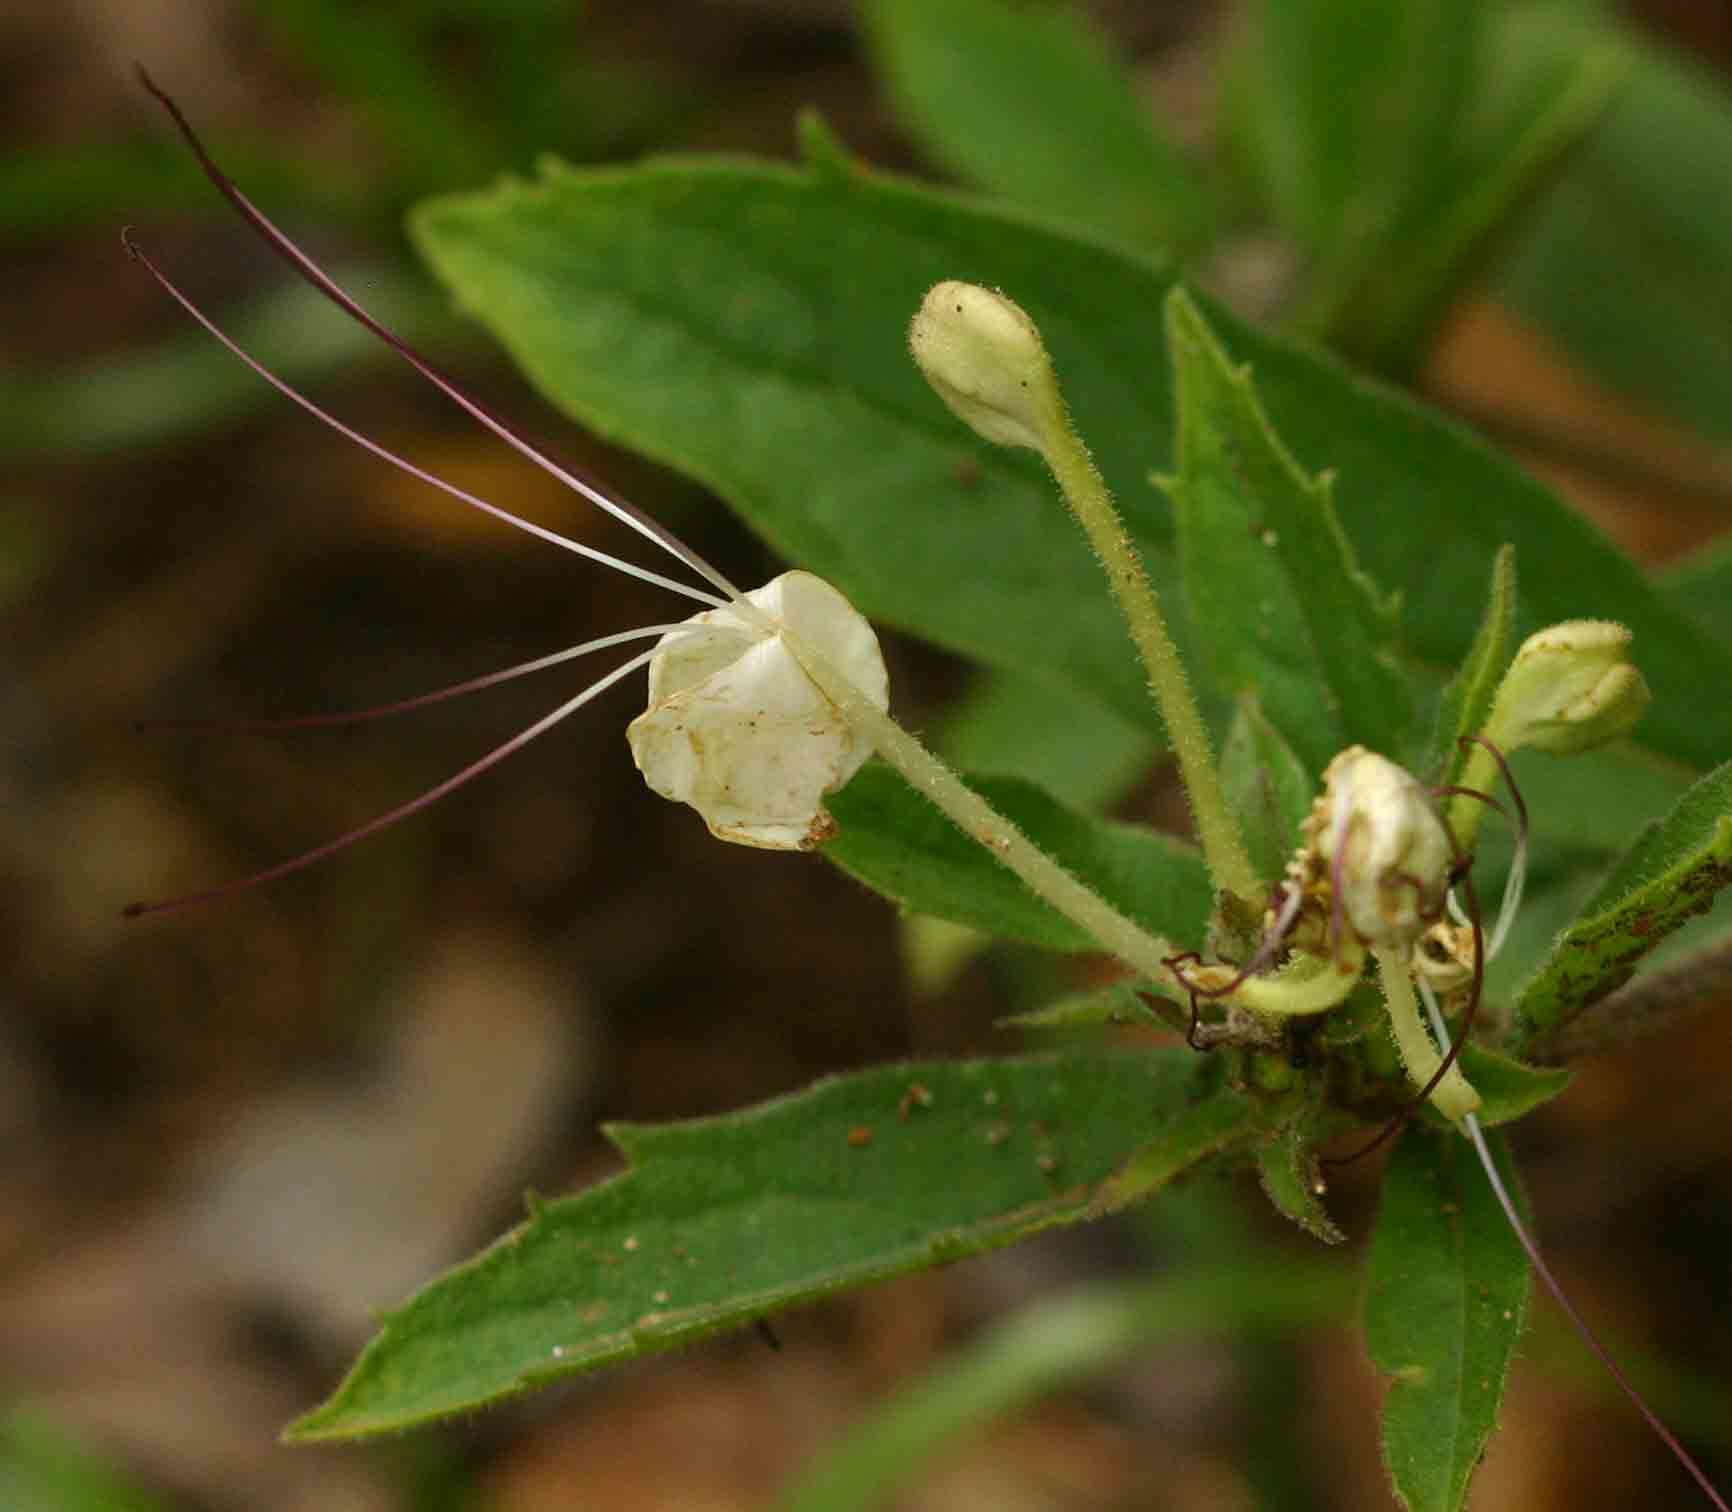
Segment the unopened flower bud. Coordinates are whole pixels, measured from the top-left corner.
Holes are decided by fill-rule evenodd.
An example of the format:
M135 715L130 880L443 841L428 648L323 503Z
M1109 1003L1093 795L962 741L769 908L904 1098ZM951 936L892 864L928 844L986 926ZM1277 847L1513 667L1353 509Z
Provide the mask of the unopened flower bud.
M1442 914L1454 855L1447 830L1421 784L1404 768L1358 745L1340 752L1325 771L1325 788L1307 822L1310 842L1326 876L1339 891L1339 906L1346 922L1364 944L1377 948L1410 945Z
M770 628L731 605L698 614L684 624L709 630L670 632L649 667L649 708L627 728L634 758L650 787L664 797L694 806L716 838L769 849L810 850L836 832L821 800L848 782L872 751L807 675L784 641L782 630L821 655L881 710L888 708L888 677L873 630L838 591L814 575L794 570L744 596L772 624Z
M913 319L909 336L912 355L932 388L956 414L984 438L997 444L1045 450L1052 417L1063 409L1049 358L1035 323L1015 302L991 289L958 281L945 281L930 290Z
M1624 734L1637 722L1652 697L1642 675L1627 659L1632 633L1621 624L1605 621L1570 621L1549 627L1528 638L1520 648L1499 689L1484 737L1506 753L1528 746L1562 755L1590 749Z

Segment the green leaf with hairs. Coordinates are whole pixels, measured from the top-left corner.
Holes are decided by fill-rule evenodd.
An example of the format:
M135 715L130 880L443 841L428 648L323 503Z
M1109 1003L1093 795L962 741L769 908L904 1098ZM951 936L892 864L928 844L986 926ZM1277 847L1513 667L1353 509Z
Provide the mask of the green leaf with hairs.
M1230 809L1235 813L1257 874L1267 883L1278 882L1300 841L1300 825L1309 813L1317 790L1313 774L1264 714L1255 692L1241 693L1220 757L1222 782Z
M1262 1189L1275 1208L1321 1242L1334 1245L1346 1238L1322 1204L1324 1188L1318 1161L1313 1149L1314 1137L1311 1118L1303 1114L1266 1136L1257 1148L1257 1168Z
M1468 756L1460 741L1477 733L1484 725L1513 652L1511 642L1516 606L1516 571L1513 547L1503 546L1494 557L1489 595L1479 628L1455 675L1441 693L1429 751L1414 770L1430 779L1432 773L1440 786L1455 783Z
M1176 379L1177 466L1160 484L1174 505L1185 596L1218 687L1235 698L1248 691L1312 772L1321 772L1339 749L1357 740L1379 751L1401 750L1411 725L1413 696L1395 661L1396 601L1380 594L1360 566L1332 505L1332 479L1305 473L1277 434L1259 398L1249 366L1231 359L1196 302L1180 288L1166 297L1166 331Z
M1462 1047L1459 1062L1462 1072L1482 1100L1477 1116L1484 1127L1489 1128L1518 1120L1563 1092L1573 1079L1573 1073L1566 1069L1531 1066L1501 1053L1470 1042Z
M1465 1506L1470 1482L1495 1425L1510 1363L1526 1317L1530 1290L1529 1263L1486 1179L1471 1143L1459 1136L1411 1131L1400 1140L1385 1173L1382 1202L1368 1257L1364 1319L1367 1347L1376 1366L1393 1380L1382 1413L1384 1457L1398 1496L1409 1512L1458 1512ZM1505 1183L1519 1192L1501 1135L1489 1139Z
M742 1112L666 1125L614 1125L607 1131L628 1162L627 1171L574 1197L533 1205L529 1220L383 1318L379 1332L333 1397L287 1430L294 1442L363 1438L459 1413L566 1376L677 1347L837 1291L977 1254L1088 1216L1129 1160L1145 1178L1158 1155L1169 1178L1249 1133L1251 1104L1223 1084L1219 1064L1178 1049L1122 1052L1082 1049L1017 1059L889 1065L841 1076Z
M1565 930L1517 1000L1514 1049L1563 1027L1577 1014L1630 979L1641 960L1690 919L1709 910L1718 891L1732 882L1732 761L1694 783L1665 818L1648 825Z

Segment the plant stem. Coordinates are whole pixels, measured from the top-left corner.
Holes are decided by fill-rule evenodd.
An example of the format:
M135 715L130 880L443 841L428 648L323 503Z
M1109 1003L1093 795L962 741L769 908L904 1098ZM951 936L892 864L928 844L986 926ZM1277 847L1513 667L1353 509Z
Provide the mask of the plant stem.
M1066 501L1100 559L1140 657L1170 737L1206 862L1217 887L1243 899L1260 897L1260 882L1224 795L1207 732L1145 568L1127 534L1108 487L1055 392L1043 418L1043 454Z
M1170 941L1148 932L1117 910L1026 837L1015 824L994 809L897 722L878 709L827 657L783 628L779 629L786 645L816 685L873 748L969 837L982 845L1044 901L1081 928L1108 951L1146 978L1161 980L1169 974L1165 961L1179 952Z

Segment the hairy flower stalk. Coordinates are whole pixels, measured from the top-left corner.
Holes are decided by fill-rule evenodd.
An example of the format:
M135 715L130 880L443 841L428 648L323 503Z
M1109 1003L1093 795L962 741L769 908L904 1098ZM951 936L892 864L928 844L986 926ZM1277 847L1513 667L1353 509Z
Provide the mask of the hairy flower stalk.
M1259 882L1223 790L1207 732L1145 568L1126 531L1106 483L1072 423L1042 338L1031 317L1008 297L977 285L948 280L929 291L910 327L910 347L915 360L938 396L981 437L1000 445L1033 449L1043 457L1101 562L1136 647L1169 734L1210 873L1217 887L1247 901L1259 895Z
M213 184L296 272L393 349L466 412L534 463L649 540L710 586L701 589L592 548L510 513L427 472L349 427L265 368L201 312L129 236L122 236L128 251L193 318L266 381L340 434L404 472L516 528L705 606L688 621L630 629L425 694L354 713L243 723L242 728L277 729L349 724L409 711L639 639L656 636L657 644L620 665L443 783L323 845L229 884L166 901L130 905L129 916L188 908L300 870L422 809L500 763L643 665L650 668L650 706L629 730L634 756L652 788L696 808L719 838L772 849L810 849L835 831L821 800L843 784L876 752L1041 897L1141 974L1158 978L1174 948L1115 909L1049 857L889 717L887 679L872 629L834 588L807 573L792 572L745 594L664 527L550 457L462 390L373 317L242 193L213 161L178 108L141 70L143 83L165 108Z

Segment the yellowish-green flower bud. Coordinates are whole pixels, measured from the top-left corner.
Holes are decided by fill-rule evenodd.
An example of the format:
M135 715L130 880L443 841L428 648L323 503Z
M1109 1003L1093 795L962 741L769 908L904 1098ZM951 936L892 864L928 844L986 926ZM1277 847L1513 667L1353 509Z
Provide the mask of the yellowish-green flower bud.
M1534 634L1521 646L1500 687L1484 734L1486 739L1506 753L1528 746L1561 755L1586 750L1622 735L1639 720L1651 697L1643 676L1627 659L1632 632L1615 622L1583 620L1560 623Z
M1035 323L1016 303L993 290L959 281L945 281L930 289L910 327L910 351L927 380L946 405L982 437L997 444L1045 450L1054 418L1062 416L1062 402L1047 353Z
M649 708L627 728L633 756L648 785L664 797L691 805L718 839L769 849L810 850L837 831L821 800L848 782L872 751L808 675L783 641L782 629L824 657L881 711L888 707L887 673L872 628L836 589L812 574L794 570L744 596L771 625L730 605L698 614L684 623L718 633L675 631L664 637L649 667Z

